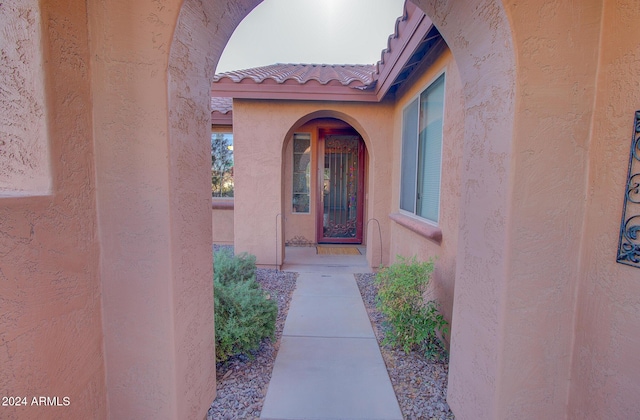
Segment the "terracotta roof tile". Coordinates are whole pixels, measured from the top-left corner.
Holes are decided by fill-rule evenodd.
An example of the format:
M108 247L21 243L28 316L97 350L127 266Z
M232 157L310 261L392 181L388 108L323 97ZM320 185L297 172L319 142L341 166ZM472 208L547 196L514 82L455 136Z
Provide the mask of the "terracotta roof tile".
M212 112L216 111L222 114L226 114L232 110L232 97L211 97L210 107Z
M339 65L317 64L287 64L280 63L261 67L226 72L215 75L213 81L214 83L227 79L238 84L247 79L259 84L265 82L271 81L281 84L292 81L302 85L314 81L322 85L329 84L333 82L342 85L362 89L366 89L375 83L374 73L376 69L374 65Z
M415 66L433 46L438 34L432 23L421 10L410 1L405 1L403 14L396 19L394 31L388 38L386 48L382 50L380 60L375 64L276 64L215 74L212 85L212 95L254 99L325 100L334 100L376 102L382 100L388 92L393 93L413 70ZM429 37L433 28L434 34Z

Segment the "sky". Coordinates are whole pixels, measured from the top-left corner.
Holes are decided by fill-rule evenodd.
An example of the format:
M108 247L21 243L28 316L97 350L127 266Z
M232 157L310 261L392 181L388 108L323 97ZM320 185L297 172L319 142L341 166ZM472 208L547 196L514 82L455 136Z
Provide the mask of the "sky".
M237 27L224 50L217 68L216 73L255 67L278 63L337 64L375 64L380 58L381 51L386 48L388 36L393 33L396 19L402 15L404 0L264 0Z

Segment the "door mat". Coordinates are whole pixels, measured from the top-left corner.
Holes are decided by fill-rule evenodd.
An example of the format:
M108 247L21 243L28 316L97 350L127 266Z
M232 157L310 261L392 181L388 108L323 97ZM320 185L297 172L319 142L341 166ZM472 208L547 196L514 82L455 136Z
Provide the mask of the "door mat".
M361 255L359 249L355 247L339 246L317 246L317 254L320 255Z

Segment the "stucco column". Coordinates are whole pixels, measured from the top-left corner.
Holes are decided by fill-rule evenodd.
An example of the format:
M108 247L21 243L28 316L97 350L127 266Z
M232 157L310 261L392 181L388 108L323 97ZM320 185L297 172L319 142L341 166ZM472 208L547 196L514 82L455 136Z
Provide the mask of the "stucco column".
M234 235L236 253L247 252L256 256L258 265L272 266L282 263L282 175L283 169L282 155L283 142L289 127L286 123L278 125L273 122L283 119L266 101L263 108L266 117L259 119L250 118L251 113L243 111L243 100L234 100L234 192L235 196Z
M460 186L461 196L458 245L451 333L451 348L448 395L447 399L458 419L500 419L500 401L505 392L501 387L501 366L503 331L509 320L504 314L507 278L510 183L514 118L515 72L515 58L508 19L500 0L480 0L435 2L416 0L434 23L451 49L459 68L465 102L464 143Z
M212 268L209 117L210 83L217 58L234 27L251 8L246 3L181 1L137 2L124 1L92 2L89 8L92 56L96 159L97 201L101 248L101 269L109 418L202 419L215 395L215 371Z

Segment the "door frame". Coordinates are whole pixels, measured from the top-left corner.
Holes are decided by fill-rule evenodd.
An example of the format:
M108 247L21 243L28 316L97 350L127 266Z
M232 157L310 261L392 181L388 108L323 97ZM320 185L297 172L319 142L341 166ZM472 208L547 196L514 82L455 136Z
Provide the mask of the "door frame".
M316 239L318 244L363 244L363 238L364 212L365 194L364 190L365 184L365 157L366 147L362 136L354 129L339 129L319 128L318 132L317 153L317 164L318 170L316 178ZM358 171L357 192L356 238L325 238L323 234L324 230L324 196L323 191L324 179L325 137L331 135L350 135L357 136L359 140L358 153Z

